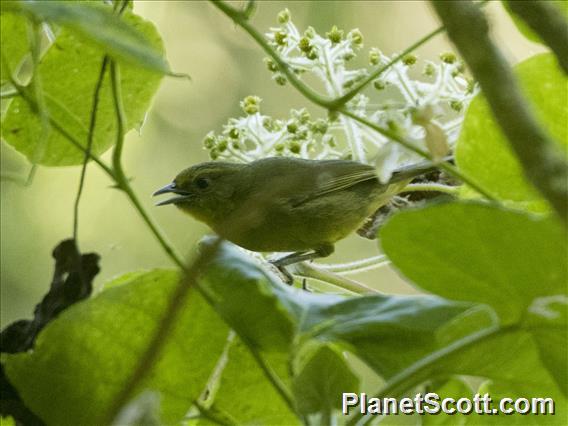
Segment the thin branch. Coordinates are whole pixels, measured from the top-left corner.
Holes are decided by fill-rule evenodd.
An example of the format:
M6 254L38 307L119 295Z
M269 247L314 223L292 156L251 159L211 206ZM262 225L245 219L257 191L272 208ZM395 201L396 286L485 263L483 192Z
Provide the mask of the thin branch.
M514 327L502 328L498 326L493 326L462 338L439 350L421 359L391 378L382 389L375 394L373 398L397 397L401 395L406 391L413 388L426 380L432 376L431 371L436 365L448 360L473 346L490 339L500 334L504 334L513 331ZM351 426L357 425L363 416L360 412L352 415L346 425Z
M78 149L84 153L87 153L86 148L70 133L54 119L50 116L48 116L50 126L54 129ZM14 80L10 80L24 101L29 105L31 110L37 114L38 114L38 105L34 98L28 93L26 88L18 84ZM114 180L114 174L111 168L108 166L99 158L91 152L88 154L90 159L93 161L110 177Z
M410 184L405 187L401 192L417 192L428 191L441 192L456 196L459 192L460 188L456 186L451 186L442 184L434 183L413 183L415 184Z
M109 62L109 58L106 54L103 59L99 75L95 87L92 102L90 121L88 132L87 143L83 161L77 193L74 204L73 238L77 242L78 238L79 206L86 176L87 165L89 160L92 149L96 124L96 120L100 96L100 92Z
M448 2L434 2L433 6L446 27L448 34L469 66L475 78L479 83L498 124L509 141L510 145L523 167L526 176L549 202L565 225L568 223L568 165L554 141L540 125L524 99L509 65L499 50L491 40L488 32L489 28L485 15L470 1Z
M307 98L313 102L325 108L329 108L332 104L333 100L322 96L303 83L295 74L290 67L268 43L263 35L259 32L248 22L247 18L242 11L235 9L222 1L216 1L210 0L213 6L219 9L239 26L245 30L258 44L275 62L281 72L285 74L290 83Z
M30 23L28 20L29 36L33 69L33 76L30 85L32 91L37 102L37 110L41 125L41 132L31 160L32 165L24 185L27 186L31 185L37 171L39 161L43 158L46 148L51 129L49 122L47 109L43 93L41 76L38 71L41 53L40 45L42 37L41 24L35 21Z
M291 272L300 277L312 279L344 289L357 294L372 294L381 293L380 291L358 282L310 264L302 262L289 266L290 272Z
M556 56L559 63L567 75L568 73L568 22L565 16L555 4L543 1L515 1L507 0L506 4L510 10L524 20L528 25L550 48Z
M351 90L340 97L332 101L329 107L332 109L336 109L344 105L355 96L370 83L373 81L395 64L400 61L406 56L445 30L443 25L417 41L386 64L378 68L367 77L355 85Z
M386 255L382 254L371 257L349 262L343 263L328 264L319 262L314 264L317 267L334 273L345 274L357 273L361 271L381 267L390 262Z
M112 159L113 167L113 176L118 188L126 194L165 251L178 267L184 270L185 266L183 260L176 252L173 247L166 239L162 232L143 207L138 198L132 189L122 167L121 158L124 141L125 115L122 103L122 99L120 85L120 73L119 68L114 60L110 62L111 74L111 85L112 89L114 106L117 117L117 137Z
M134 396L140 384L151 374L153 369L174 326L183 307L186 306L191 289L196 285L197 278L203 266L207 264L217 253L221 240L217 238L211 246L204 246L201 252L186 271L184 276L174 290L168 302L163 318L159 322L155 331L147 346L146 350L140 357L137 366L118 394L113 398L111 407L106 416L105 424L111 424L121 410ZM111 73L113 69L114 60L111 63Z

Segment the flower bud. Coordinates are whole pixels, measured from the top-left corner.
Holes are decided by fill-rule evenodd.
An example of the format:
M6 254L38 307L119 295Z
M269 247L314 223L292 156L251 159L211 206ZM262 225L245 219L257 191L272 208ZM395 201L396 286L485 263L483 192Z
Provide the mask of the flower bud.
M369 63L374 66L379 64L381 59L381 54L380 50L376 48L372 48L369 52Z
M299 141L297 140L293 140L289 142L289 151L295 154L299 154L301 150L301 145Z
M342 41L344 35L344 31L339 29L338 28L338 27L334 25L330 31L326 33L326 37L330 40L331 40L333 44L336 44Z
M287 37L287 33L280 31L279 31L274 34L274 39L276 43L280 46L286 46L287 44L287 40L286 42Z
M325 134L327 132L328 128L328 124L326 120L322 119L317 119L316 121L312 123L311 130L315 133Z
M284 74L283 74L279 72L273 75L273 79L278 85L283 86L286 84L287 80Z
M463 104L461 101L453 100L449 102L450 106L454 111L459 112L463 109Z
M278 13L277 18L278 22L281 24L285 24L289 22L291 18L291 14L289 10L287 8Z
M278 67L276 63L270 58L267 57L263 60L266 65L268 70L272 72L274 72L278 71Z
M402 59L402 61L405 65L410 66L414 65L417 61L417 56L412 54L406 54Z
M375 89L380 91L385 89L386 87L386 83L383 81L379 79L377 79L373 81L373 85Z
M233 127L233 128L230 129L229 134L230 138L235 139L237 139L239 136L239 129Z
M259 97L255 96L248 96L240 103L241 107L246 114L251 115L255 114L255 113L259 112L261 99Z
M228 144L227 139L221 139L218 141L217 148L219 152L224 152L227 148Z
M203 141L203 147L209 150L213 148L216 144L216 138L213 132L209 132L205 137Z
M310 43L310 39L304 36L299 41L298 46L301 51L307 53L312 49L312 47Z
M316 32L314 28L310 26L305 30L304 35L306 38L311 39L316 35Z
M348 37L355 45L360 46L363 44L363 36L359 29L353 29L348 33Z
M457 59L456 55L452 52L447 52L440 54L440 58L444 63L451 64L455 63Z

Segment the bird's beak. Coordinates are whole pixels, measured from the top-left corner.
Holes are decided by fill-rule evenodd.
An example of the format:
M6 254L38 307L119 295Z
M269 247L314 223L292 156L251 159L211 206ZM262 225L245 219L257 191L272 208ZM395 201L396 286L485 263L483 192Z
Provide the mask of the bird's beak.
M171 183L154 192L152 196L155 196L167 193L173 193L179 195L175 197L156 203L156 206L159 206L171 204L176 204L181 202L186 201L191 198L191 194L189 192L176 188L175 183Z

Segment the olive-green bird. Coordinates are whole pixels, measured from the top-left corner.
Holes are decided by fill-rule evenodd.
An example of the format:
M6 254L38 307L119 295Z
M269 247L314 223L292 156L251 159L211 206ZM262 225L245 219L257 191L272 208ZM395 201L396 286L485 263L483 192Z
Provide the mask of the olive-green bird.
M177 175L172 183L155 192L154 195L172 193L177 195L156 205L173 204L209 226L221 237L251 251L266 252L295 252L274 262L280 268L297 262L330 255L334 249L334 243L342 239L360 227L366 219L417 176L435 169L431 164L421 164L396 171L388 184L381 184L372 166L353 161L341 160L310 160L281 157L272 157L245 164L218 162L207 162L187 168Z

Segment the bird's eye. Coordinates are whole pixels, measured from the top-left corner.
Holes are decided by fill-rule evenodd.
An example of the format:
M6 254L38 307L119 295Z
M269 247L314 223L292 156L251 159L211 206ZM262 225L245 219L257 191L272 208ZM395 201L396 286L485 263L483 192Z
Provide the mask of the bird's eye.
M206 189L209 185L209 180L205 178L201 177L195 180L195 185L200 189Z

